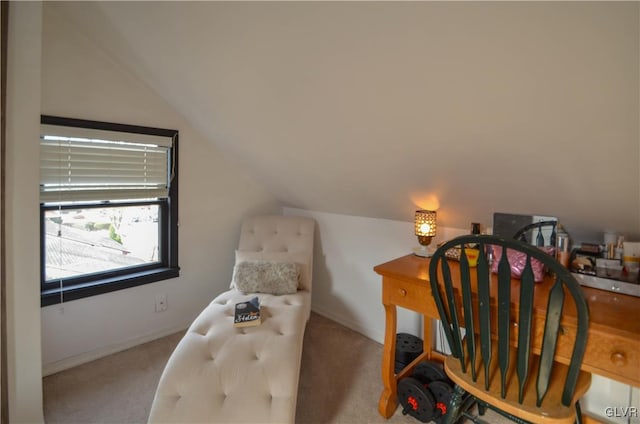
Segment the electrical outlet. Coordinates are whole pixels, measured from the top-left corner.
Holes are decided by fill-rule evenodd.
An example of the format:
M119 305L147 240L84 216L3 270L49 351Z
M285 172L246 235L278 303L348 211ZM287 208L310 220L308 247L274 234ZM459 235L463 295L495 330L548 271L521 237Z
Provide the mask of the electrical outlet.
M155 311L158 312L162 312L168 310L167 295L166 293L161 293L163 294L159 294L156 296Z

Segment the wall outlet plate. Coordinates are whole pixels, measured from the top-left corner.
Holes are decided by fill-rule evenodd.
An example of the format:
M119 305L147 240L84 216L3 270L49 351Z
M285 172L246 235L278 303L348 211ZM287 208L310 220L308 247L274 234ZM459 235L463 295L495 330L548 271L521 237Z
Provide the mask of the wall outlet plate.
M155 309L156 312L161 312L166 311L168 307L167 298L167 294L163 293L164 294L159 294L156 296Z

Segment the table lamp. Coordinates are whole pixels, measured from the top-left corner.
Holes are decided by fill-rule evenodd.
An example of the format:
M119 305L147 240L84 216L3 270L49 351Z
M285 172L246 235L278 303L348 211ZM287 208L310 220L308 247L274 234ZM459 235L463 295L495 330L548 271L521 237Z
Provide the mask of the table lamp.
M424 257L429 257L433 255L435 249L429 249L428 246L436 233L436 211L426 210L417 210L415 213L415 234L418 238L420 245L419 247L414 249L414 254Z

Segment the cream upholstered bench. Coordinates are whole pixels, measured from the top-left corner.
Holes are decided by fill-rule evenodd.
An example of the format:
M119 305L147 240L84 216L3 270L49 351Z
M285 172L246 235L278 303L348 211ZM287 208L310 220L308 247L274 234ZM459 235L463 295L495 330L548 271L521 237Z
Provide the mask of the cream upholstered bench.
M262 323L258 326L237 328L233 326L234 305L255 295L239 291L232 281L232 288L216 297L193 322L169 359L161 377L150 412L149 422L193 423L198 422L225 423L294 423L299 374L304 332L311 310L311 285L313 254L314 221L308 218L293 216L264 216L247 219L242 225L239 246L236 252L236 264L249 261L296 262L300 269L298 290L291 294L276 295L258 292L261 304Z

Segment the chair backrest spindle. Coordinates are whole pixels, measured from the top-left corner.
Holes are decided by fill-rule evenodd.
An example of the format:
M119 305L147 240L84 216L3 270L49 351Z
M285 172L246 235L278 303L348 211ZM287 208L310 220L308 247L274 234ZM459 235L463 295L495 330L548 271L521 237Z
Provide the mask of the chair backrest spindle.
M517 372L519 384L519 402L522 403L523 399L525 384L528 378L529 372L529 364L531 345L532 315L533 314L534 278L531 262L531 257L527 257L527 261L521 279L519 303L520 308L518 322L518 353Z
M511 318L510 314L511 302L511 270L507 255L507 249L502 249L502 253L498 269L498 357L501 380L501 394L504 399L506 392L506 383L507 371L509 364L510 333L511 327Z
M481 244L477 266L478 272L478 293L480 334L485 336L481 338L481 355L485 377L485 390L489 389L489 376L492 347L492 340L490 336L491 332L491 305L490 294L489 265L485 245Z
M466 253L466 249L462 249L460 259L461 284L462 292L463 313L465 325L465 329L471 334L475 334L474 321L474 314L472 300L471 279L469 261ZM477 376L476 375L475 360L476 356L476 343L475 338L467 338L467 353L470 360L470 366L473 380L476 380Z

